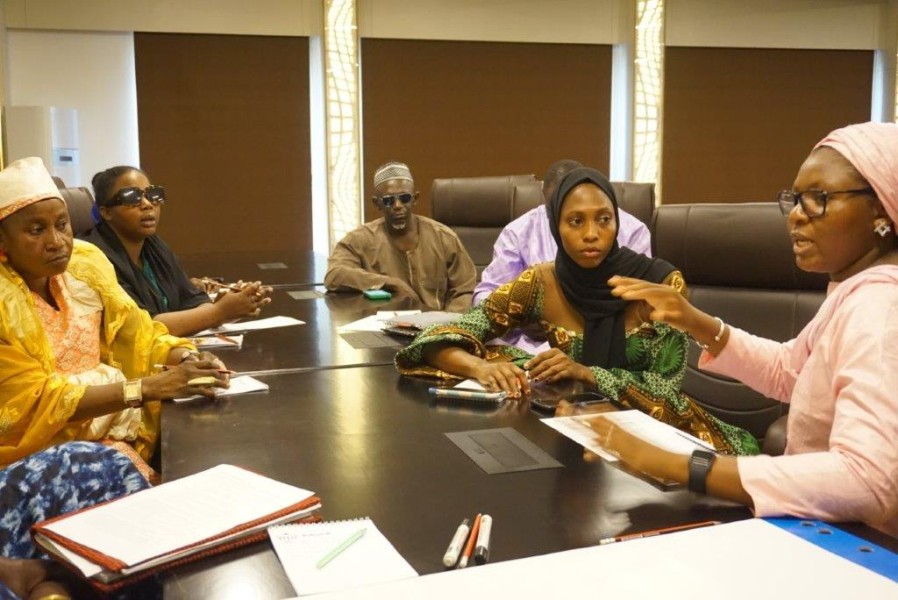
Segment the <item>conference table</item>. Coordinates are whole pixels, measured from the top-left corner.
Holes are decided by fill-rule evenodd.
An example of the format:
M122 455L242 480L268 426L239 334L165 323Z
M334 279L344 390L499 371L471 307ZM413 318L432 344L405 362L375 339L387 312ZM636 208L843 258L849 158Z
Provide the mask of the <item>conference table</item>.
M280 288L271 293L272 303L266 306L260 318L275 316L287 316L305 322L301 325L251 331L244 334L242 349L225 348L213 350L229 368L238 372L254 374L286 370L302 370L367 365L391 364L397 350L403 343L379 334L379 339L394 346L357 347L359 343L351 339L352 333L339 333L338 328L381 311L394 311L414 309L417 305L408 298L396 297L387 301L372 301L356 293L325 294L322 288L301 290ZM297 299L290 295L298 292L306 294Z
M745 507L691 493L681 488L666 489L604 461L585 461L582 447L539 421L547 415L534 411L529 402L509 400L497 405L436 401L427 393L434 380L399 376L392 363L397 347L353 348L337 328L381 310L407 310L415 306L405 298L376 303L356 294L311 294L296 300L290 293L298 289L321 292L313 287L276 289L264 316L285 315L303 320L305 325L248 332L241 350L225 350L218 354L233 370L252 374L269 385L267 392L163 405L161 445L162 480L171 481L226 462L314 492L322 499L321 517L331 521L368 516L420 575L444 571L441 558L461 519L488 512L494 520L490 561L503 561L594 545L606 537L708 520L728 522L752 516ZM273 599L293 597L295 593L269 542L265 541L181 567L164 577L164 598ZM514 451L496 455L511 472L488 474L446 435L461 432L518 436L558 465L515 471L532 460ZM861 525L846 525L847 530L894 550L898 548L896 541ZM537 395L562 396L581 391L574 385L537 389Z
M460 520L481 512L494 518L491 560L500 561L597 544L601 539L618 534L711 519L729 521L749 517L747 509L680 490L666 491L606 463L584 461L582 447L542 423L527 402L506 401L497 407L433 401L426 391L433 381L400 377L391 365L312 370L264 376L269 392L164 406L162 428L163 478L170 481L222 463L234 464L287 483L314 491L322 500L321 516L329 521L368 516L420 574L443 571L441 558ZM294 593L270 545L265 542L181 568L166 579L165 598L287 598ZM506 428L518 432L560 463L560 467L488 475L446 437L445 433Z
M205 277L222 278L225 282L248 281L260 281L273 287L322 285L327 268L327 256L307 250L265 250L189 253L179 254L179 260L186 273L192 277Z

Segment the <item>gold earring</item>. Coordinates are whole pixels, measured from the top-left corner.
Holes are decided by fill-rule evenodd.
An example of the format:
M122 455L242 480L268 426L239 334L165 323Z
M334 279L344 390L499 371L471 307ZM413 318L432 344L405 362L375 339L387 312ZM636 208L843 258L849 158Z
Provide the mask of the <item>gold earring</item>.
M884 238L889 234L891 230L891 226L888 220L883 219L878 221L876 226L874 230L879 236Z

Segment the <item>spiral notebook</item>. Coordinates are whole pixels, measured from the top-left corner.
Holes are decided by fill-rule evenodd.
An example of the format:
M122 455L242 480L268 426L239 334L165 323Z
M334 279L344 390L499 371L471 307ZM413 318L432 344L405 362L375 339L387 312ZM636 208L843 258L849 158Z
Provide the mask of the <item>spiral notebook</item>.
M345 589L413 577L418 575L368 517L350 520L274 526L267 530L278 557L297 595L301 596ZM317 567L320 562L353 538L355 538L322 567ZM358 535L362 529L364 534Z

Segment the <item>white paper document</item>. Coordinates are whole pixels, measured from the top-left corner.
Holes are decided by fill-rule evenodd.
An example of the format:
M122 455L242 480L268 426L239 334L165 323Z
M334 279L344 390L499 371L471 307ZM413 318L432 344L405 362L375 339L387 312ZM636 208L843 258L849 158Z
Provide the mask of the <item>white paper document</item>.
M338 327L337 329L338 333L356 332L356 331L379 332L386 326L387 321L390 321L398 317L419 314L421 310L401 310L397 311L378 311L377 313Z
M512 598L516 600L543 600L561 598L600 598L636 600L755 600L761 598L785 598L826 600L898 598L898 584L760 519L749 520L617 543L456 570L344 592L322 595L320 600L356 599L426 598L430 600L458 600L462 598ZM501 529L493 532L495 542L501 534Z
M224 532L274 513L312 497L313 492L273 480L230 465L220 465L206 471L127 496L98 508L82 512L48 525L47 529L132 566L209 538L218 537Z
M586 422L598 418L610 419L623 429L660 448L679 454L690 454L697 448L713 451L713 447L693 436L661 422L637 410L622 411L542 419L544 423L608 461L613 462L619 460L598 443L595 433Z
M304 325L306 322L287 316L276 316L262 319L247 321L241 321L233 323L227 323L215 328L205 330L195 335L199 337L214 335L217 333L238 332L243 332L298 325Z
M342 521L284 525L269 528L268 533L280 561L298 595L306 595L344 589L418 576L414 570L396 550L369 518ZM363 534L319 568L320 561L345 542L359 535L362 529Z
M269 385L259 380L247 375L230 378L230 388L214 388L216 398L231 396L255 392L263 392L269 390ZM175 402L183 402L206 398L205 396L197 395L187 397L174 399Z

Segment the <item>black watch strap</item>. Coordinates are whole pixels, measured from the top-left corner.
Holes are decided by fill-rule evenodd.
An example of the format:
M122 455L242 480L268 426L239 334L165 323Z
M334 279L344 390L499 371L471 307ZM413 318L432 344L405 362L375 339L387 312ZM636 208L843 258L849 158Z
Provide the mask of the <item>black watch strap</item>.
M704 494L706 491L706 483L707 477L713 463L716 458L716 454L707 450L695 449L689 459L688 482L688 488L692 491Z

